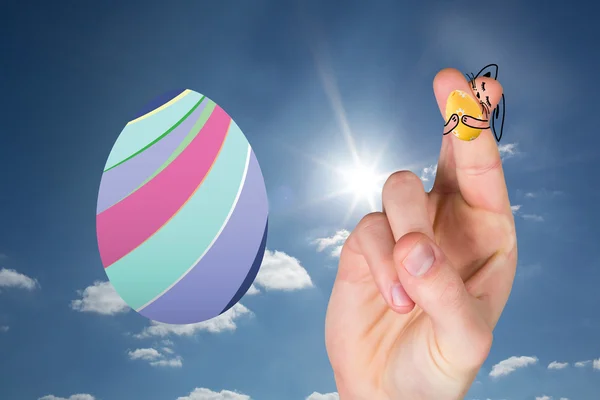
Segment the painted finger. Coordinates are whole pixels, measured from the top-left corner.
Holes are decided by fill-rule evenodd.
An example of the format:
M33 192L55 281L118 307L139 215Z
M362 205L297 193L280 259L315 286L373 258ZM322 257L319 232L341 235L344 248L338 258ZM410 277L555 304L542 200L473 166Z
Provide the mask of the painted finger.
M446 169L454 169L458 188L464 199L470 206L481 208L500 213L510 213L510 206L500 156L495 138L489 129L481 131L459 124L453 135L444 136L443 142L451 141L451 145L447 143L443 143L441 157L445 158L440 160L437 171L444 176L452 175ZM446 69L439 72L434 79L434 90L436 99L441 112L445 116L451 112L457 112L461 118L463 113L474 115L483 119L485 107L478 102L473 87L463 76L460 72L454 69ZM494 103L502 94L502 88L498 82L490 78L478 78L487 81L486 92L491 104L490 111L493 111ZM457 138L468 139L474 138L474 140L457 140ZM477 80L475 87L482 86Z

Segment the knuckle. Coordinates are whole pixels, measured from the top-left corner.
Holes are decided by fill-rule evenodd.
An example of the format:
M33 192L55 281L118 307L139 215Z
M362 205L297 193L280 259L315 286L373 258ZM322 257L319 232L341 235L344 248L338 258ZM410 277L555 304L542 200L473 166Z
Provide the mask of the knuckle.
M466 299L464 285L456 279L447 279L443 284L442 289L439 295L438 301L446 307L451 310L457 310L463 307Z
M419 186L423 190L423 185L420 179L417 175L410 171L397 171L392 174L386 181L383 187L383 197L385 198L391 196L393 197L393 194L401 188L407 188Z
M366 235L372 234L375 232L380 232L383 225L387 223L387 219L386 215L380 212L373 212L364 216L360 221L357 226L355 230L356 234L361 236Z

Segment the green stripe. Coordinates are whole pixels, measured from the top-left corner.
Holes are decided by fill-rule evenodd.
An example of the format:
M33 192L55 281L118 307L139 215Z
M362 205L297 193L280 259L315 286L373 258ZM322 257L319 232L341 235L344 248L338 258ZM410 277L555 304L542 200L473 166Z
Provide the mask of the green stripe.
M241 187L249 152L249 145L244 135L232 121L223 147L212 168L196 192L172 219L136 249L119 260L105 270L111 282L128 305L137 310L162 293L192 267L211 244L223 225L234 204L238 191Z
M144 147L123 160L108 168L104 170L104 172L108 171L120 165L136 156L149 148L166 136L180 125L187 117L193 113L202 102L206 98L203 95L200 100L193 106L191 110L187 112L184 116L165 132L153 141L148 144Z
M181 153L197 135L205 124L208 119L212 113L216 105L211 99L207 99L207 103L199 118L188 134L179 146L175 149L171 155L153 174L134 190L128 195L128 196L138 190L152 179L166 168L174 159L178 157Z

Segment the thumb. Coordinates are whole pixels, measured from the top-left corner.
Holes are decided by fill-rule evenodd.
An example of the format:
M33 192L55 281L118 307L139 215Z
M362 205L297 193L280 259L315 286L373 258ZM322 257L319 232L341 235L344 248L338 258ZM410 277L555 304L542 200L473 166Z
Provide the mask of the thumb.
M432 322L436 344L443 359L453 367L468 370L479 369L487 357L491 347L492 331L480 313L477 300L469 294L459 274L451 265L441 249L426 235L414 232L403 236L396 244L394 251L395 265L402 285L407 293L422 310L428 315Z

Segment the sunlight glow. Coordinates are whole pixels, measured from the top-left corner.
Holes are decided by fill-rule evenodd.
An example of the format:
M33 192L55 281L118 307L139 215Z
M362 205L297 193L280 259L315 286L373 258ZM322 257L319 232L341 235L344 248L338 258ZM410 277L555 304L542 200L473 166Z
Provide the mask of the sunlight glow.
M372 169L363 167L355 168L343 174L343 176L345 183L348 187L348 191L359 197L366 198L377 193L380 189L377 183L378 176Z
M302 153L300 154L319 166L334 172L336 176L332 185L334 189L330 192L326 193L320 198L313 199L307 206L341 196L351 196L352 202L348 210L343 225L347 223L359 203L367 203L371 212L379 210L381 204L376 204L381 195L384 182L391 173L381 173L379 164L388 148L388 141L391 136L382 144L377 154L371 154L368 160L359 154L354 137L340 93L337 86L336 77L330 64L328 54L323 42L317 41L321 44L311 48L317 71L321 79L323 88L332 108L333 113L345 142L350 160L332 165L330 160L319 159L311 155ZM291 152L297 150L290 148Z

